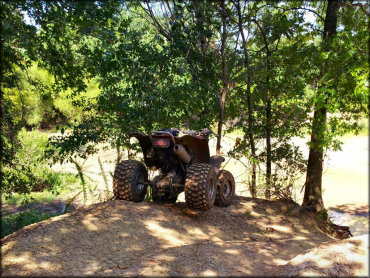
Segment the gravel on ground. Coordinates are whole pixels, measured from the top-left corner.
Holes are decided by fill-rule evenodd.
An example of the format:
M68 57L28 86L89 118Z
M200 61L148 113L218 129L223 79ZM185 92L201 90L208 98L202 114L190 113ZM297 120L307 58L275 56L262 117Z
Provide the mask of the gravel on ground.
M2 261L1 276L23 275L44 276L172 276L265 276L295 273L299 270L288 268L294 262L296 267L307 263L303 260L297 261L300 255L321 246L329 246L344 245L342 252L356 252L361 256L368 255L368 250L346 241L335 240L320 231L311 215L299 211L299 206L292 202L286 202L238 197L231 206L226 208L214 207L208 211L190 211L183 202L169 205L142 202L138 203L123 201L109 201L76 209L69 213L38 223L28 226L2 239ZM330 264L322 265L317 270L320 275L330 274L330 268L335 267L337 276L351 276L368 271L368 265L363 260L358 260L356 266L351 260L358 257L342 256L336 262L334 266ZM353 267L341 268L341 265L353 264ZM332 253L325 253L329 258Z

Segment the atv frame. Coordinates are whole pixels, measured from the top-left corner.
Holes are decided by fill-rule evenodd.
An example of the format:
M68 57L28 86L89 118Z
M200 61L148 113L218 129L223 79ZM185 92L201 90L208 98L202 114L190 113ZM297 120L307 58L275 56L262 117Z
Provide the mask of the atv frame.
M164 130L160 131L153 131L146 135L140 132L133 132L128 136L137 138L141 147L145 164L134 160L125 160L120 162L116 167L113 182L114 198L138 202L143 201L147 191L147 186L151 187L153 201L166 202L176 202L178 195L185 190L185 199L188 207L193 209L202 210L208 210L215 204L221 206L228 206L232 203L235 193L235 182L231 173L225 170L220 170L221 165L225 159L221 156L210 156L208 138L211 133L209 130L203 130L199 132L191 131L178 138L176 130ZM153 170L160 170L160 174L153 178L153 180L148 180L148 174L147 167Z

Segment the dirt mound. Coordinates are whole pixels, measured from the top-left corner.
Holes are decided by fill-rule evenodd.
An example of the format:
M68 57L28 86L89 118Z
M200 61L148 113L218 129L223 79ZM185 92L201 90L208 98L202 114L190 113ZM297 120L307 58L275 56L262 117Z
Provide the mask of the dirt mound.
M19 231L2 239L2 275L65 276L88 275L157 276L170 275L185 276L216 275L221 276L274 275L291 259L321 244L336 241L322 233L308 215L299 213L297 204L238 197L229 208L214 207L211 211L195 212L187 209L185 204L165 205L149 203L135 203L124 201L111 201L93 205L26 227Z

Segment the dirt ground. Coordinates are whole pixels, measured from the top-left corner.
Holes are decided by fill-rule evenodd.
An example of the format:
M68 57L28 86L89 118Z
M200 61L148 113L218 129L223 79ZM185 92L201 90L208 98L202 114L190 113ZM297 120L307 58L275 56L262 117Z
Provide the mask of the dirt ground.
M110 201L85 207L40 223L36 223L6 237L1 241L2 249L2 276L24 275L41 276L79 276L83 275L106 276L166 276L250 276L293 275L297 273L307 273L307 264L313 265L316 273L330 276L333 272L340 276L368 275L368 247L364 247L354 238L349 241L337 241L322 233L317 227L310 215L300 213L297 204L238 197L229 208L214 207L210 211L196 212L187 209L185 203L181 202L171 205L148 203L135 203L124 201ZM325 252L325 248L336 248L339 258L326 263L320 262L320 255L332 257L332 253ZM323 248L321 252L316 251L318 247Z
M299 276L318 276L338 277L369 276L368 267L368 256L369 244L367 235L361 235L339 242L335 242L327 243L312 249L305 253L297 256L291 260L281 268L278 274L284 277Z

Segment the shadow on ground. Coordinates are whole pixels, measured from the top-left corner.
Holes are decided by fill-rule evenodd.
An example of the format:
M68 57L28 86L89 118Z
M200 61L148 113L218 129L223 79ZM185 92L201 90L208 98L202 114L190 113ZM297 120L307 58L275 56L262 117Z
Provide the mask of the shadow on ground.
M188 209L184 203L169 205L146 203L135 203L124 201L110 201L85 207L40 223L34 224L2 239L2 276L26 275L39 276L79 276L83 275L120 276L202 276L206 275L233 276L279 275L282 266L294 257L322 244L336 242L319 230L311 215L299 212L298 204L238 197L229 208L215 207L205 212L195 212Z

